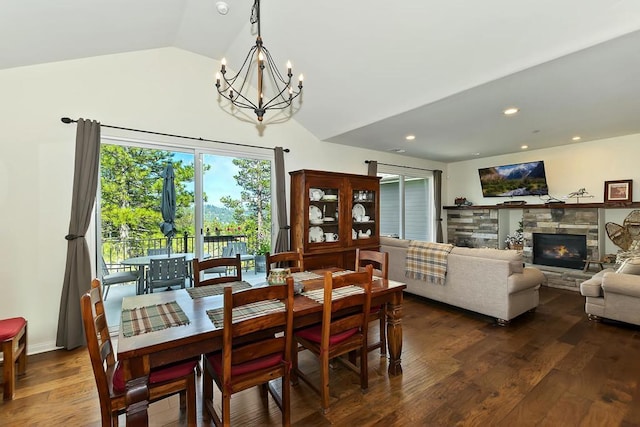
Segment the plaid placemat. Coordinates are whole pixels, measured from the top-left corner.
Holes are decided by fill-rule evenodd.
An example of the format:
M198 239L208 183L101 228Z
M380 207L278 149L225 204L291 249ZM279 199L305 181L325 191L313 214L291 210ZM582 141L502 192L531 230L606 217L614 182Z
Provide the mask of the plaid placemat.
M294 281L303 281L308 280L319 279L324 277L320 275L312 272L306 271L304 272L296 272L291 274L294 279Z
M364 293L364 289L361 287L353 285L346 286L335 289L332 290L332 300L334 300L355 294ZM324 289L320 289L310 290L303 293L304 296L322 304L324 300Z
M189 320L176 301L173 302L131 309L122 310L121 320L123 335L127 337L164 329L171 327L189 324Z
M192 299L195 299L210 296L219 295L223 295L225 287L231 286L233 292L246 289L251 288L251 284L247 282L243 281L235 281L237 282L232 282L210 285L203 286L191 288L186 289Z
M232 312L233 323L237 323L258 316L269 313L283 311L285 310L285 304L278 300L269 300L265 301L261 301L234 308ZM222 307L210 310L207 310L207 314L216 327L219 328L223 327L223 321L224 309Z

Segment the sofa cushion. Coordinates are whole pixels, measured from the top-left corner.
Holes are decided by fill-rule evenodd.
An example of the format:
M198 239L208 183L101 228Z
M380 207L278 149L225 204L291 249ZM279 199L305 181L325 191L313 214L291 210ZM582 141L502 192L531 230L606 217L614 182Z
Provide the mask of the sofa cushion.
M636 257L632 258L627 258L622 264L616 271L616 273L622 273L627 274L640 275L640 257Z
M509 265L510 274L519 273L523 273L524 267L522 253L514 250L503 250L488 248L478 248L454 247L451 253L457 255L493 259L507 261Z
M588 297L599 297L603 296L603 292L601 287L604 274L608 272L615 272L610 267L599 272L594 275L589 279L585 281L580 284L580 289L581 295Z

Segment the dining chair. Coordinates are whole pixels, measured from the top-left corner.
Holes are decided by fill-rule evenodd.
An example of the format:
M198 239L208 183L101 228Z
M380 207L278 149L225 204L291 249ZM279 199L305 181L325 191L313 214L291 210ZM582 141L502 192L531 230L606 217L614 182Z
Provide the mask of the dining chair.
M233 282L242 280L241 257L239 253L233 257L228 257L212 258L201 260L194 258L193 262L194 278L194 287ZM227 275L216 277L206 277L206 273L220 273L223 269Z
M203 379L203 407L217 426L229 426L231 417L231 395L254 386L260 386L261 394L266 398L267 392L271 394L282 413L282 425L290 426L290 377L293 316L293 278L288 278L286 284L260 287L233 293L231 287L225 287L222 319L223 337L221 351L206 355ZM214 407L214 381L221 394L221 414L217 413ZM281 389L279 394L272 380L281 378Z
M114 272L110 272L104 259L101 255L101 269L102 273L101 282L104 289L104 300L107 299L111 284L112 285L133 282L138 283L139 275L138 271L132 270Z
M388 279L388 274L389 254L385 252L366 250L361 250L357 247L356 252L356 259L355 263L357 272L363 270L366 265L372 265L373 269L373 275L384 279ZM372 307L369 316L369 321L379 321L379 341L368 344L368 352L380 348L380 357L385 357L387 345L386 334L386 305Z
M326 272L324 278L322 320L319 324L296 331L294 335L295 342L301 345L302 350L308 349L317 357L320 363L320 387L316 386L298 367L298 347L292 351L292 383L297 384L300 378L321 396L321 408L324 414L328 412L330 400L329 389L329 363L331 359L353 352L359 353L360 364L359 368L349 361L341 360L347 367L360 374L360 385L363 392L368 388L367 339L368 318L370 309L372 276L372 266L367 266L365 272L356 272L333 277L331 272Z
M118 416L126 411L126 383L124 382L123 369L116 359L105 314L100 281L95 278L91 284L91 289L81 297L81 309L86 341L99 397L102 422L102 426L118 426ZM149 401L153 402L180 393L180 408L182 412L186 407L188 425L196 425L196 399L195 368L198 361L194 359L171 364L161 368L151 370L149 377Z
M24 375L26 371L27 361L27 320L22 317L15 317L0 320L0 342L2 346L3 364L3 400L13 400L15 393L16 375ZM16 373L16 364L17 362L18 368Z
M296 251L290 251L271 254L267 252L266 255L266 276L268 277L272 267L280 267L289 268L291 272L304 272L304 263L301 248Z
M147 288L148 292L153 293L154 289L162 287L166 287L169 289L173 286L180 285L181 288L185 288L186 273L185 256L180 257L164 258L150 258L149 270L147 276Z

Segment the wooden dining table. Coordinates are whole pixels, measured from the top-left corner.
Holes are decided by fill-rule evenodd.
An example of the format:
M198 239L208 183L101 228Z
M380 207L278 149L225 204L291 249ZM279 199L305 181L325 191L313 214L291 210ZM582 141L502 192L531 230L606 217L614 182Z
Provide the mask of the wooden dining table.
M223 306L223 295L217 295L193 298L186 289L171 291L125 297L122 303L122 311L176 302L188 319L187 324L131 336L124 336L123 321L120 327L117 349L118 359L122 365L127 388L126 395L127 408L126 417L128 426L148 426L148 416L147 412L149 401L148 378L151 369L218 350L222 348L222 328L216 326L206 312ZM402 374L401 360L402 344L402 311L403 291L406 287L405 283L374 277L372 288L372 305L385 305L387 314L388 374L393 376ZM322 277L301 281L305 291L294 297L294 328L303 327L321 322L322 304L304 296L304 292L324 287ZM338 272L342 269L333 268L312 271L320 276L327 271ZM252 286L267 286L265 283Z

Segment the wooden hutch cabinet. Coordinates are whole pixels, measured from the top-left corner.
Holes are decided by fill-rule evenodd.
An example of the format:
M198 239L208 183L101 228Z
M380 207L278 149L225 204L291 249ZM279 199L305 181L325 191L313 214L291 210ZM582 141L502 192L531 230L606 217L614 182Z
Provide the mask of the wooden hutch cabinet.
M291 250L302 248L306 270L335 266L347 269L354 269L356 248L379 250L379 177L310 170L291 171Z

